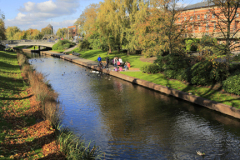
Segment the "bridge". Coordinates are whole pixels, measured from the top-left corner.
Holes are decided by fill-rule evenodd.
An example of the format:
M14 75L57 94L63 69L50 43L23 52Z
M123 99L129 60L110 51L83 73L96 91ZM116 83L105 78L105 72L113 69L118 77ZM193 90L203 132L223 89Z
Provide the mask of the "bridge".
M41 40L2 40L4 41L0 41L0 44L6 46L6 47L10 47L13 48L11 47L24 46L35 46L33 45L40 46L51 47L52 49L52 47L57 41Z

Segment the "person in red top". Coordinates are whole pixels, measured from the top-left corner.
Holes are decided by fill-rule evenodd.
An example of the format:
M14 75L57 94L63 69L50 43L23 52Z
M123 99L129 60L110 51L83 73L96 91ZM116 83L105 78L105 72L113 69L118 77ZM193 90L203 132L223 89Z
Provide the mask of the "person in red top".
M129 70L130 68L130 63L128 61L127 66Z

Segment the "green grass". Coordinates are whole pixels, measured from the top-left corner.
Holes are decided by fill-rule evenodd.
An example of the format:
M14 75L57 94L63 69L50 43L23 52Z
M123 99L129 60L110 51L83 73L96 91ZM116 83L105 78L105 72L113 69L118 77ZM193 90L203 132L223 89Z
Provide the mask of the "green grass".
M133 55L127 56L126 53L125 53L114 51L111 54L107 55L107 51L103 51L99 49L98 50L94 50L80 51L79 48L75 48L73 51L78 53L82 55L79 57L95 61L97 61L98 56L100 55L103 61L105 61L105 58L108 57L111 59L113 59L115 57L121 57L125 63L126 61L130 62L131 66L131 67L136 68L140 68L145 65L150 64L152 63L147 62L143 62L138 59L142 56L140 55ZM68 52L68 54L72 53L72 51L70 52Z
M140 79L152 82L160 85L167 86L174 89L181 91L188 92L190 92L197 96L203 97L207 99L222 103L227 105L235 107L240 109L240 99L239 97L235 97L228 94L221 93L217 91L210 88L197 86L188 85L183 83L183 82L176 80L171 80L167 79L164 75L160 73L156 74L150 74L139 72L121 72L122 74L134 77Z

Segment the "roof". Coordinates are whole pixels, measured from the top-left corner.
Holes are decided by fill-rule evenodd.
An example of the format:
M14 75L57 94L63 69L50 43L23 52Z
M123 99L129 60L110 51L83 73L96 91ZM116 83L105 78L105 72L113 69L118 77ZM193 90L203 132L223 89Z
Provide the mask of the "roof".
M77 28L77 26L75 25L73 26L68 26L68 28Z
M53 28L53 26L49 24L47 27L49 28Z
M204 1L206 2L200 2L195 4L189 5L184 8L184 10L194 9L208 7L209 6L213 6L214 4L215 3L208 1Z

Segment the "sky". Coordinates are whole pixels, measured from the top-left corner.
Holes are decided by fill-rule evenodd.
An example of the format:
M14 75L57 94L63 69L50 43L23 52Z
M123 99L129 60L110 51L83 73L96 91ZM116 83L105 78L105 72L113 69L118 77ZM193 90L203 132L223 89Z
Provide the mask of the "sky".
M40 30L50 24L52 25L55 33L58 29L63 27L72 26L77 19L81 14L84 9L89 5L93 3L98 3L105 0L0 0L0 7L1 13L5 14L5 27L12 26L16 26L22 30L26 30L30 28ZM186 5L197 3L202 1L200 0L185 0L183 1L179 1L179 3Z

